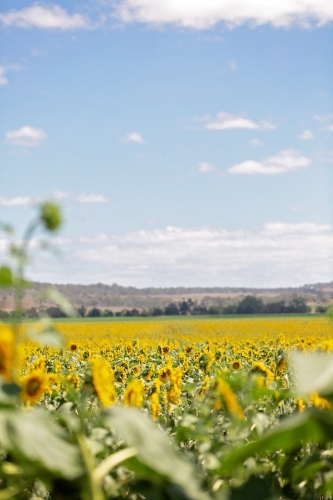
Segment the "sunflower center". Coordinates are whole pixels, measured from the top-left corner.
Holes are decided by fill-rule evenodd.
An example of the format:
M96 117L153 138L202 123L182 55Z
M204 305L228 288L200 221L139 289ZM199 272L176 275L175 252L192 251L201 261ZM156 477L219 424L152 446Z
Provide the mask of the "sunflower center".
M0 372L4 371L6 367L5 362L6 361L4 353L0 351Z
M34 396L38 391L40 387L40 381L37 379L32 379L28 382L26 391L29 396Z

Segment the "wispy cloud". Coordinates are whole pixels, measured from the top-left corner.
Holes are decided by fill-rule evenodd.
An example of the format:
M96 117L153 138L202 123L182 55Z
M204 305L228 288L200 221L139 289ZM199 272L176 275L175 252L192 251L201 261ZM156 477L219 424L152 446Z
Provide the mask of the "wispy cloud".
M263 141L262 141L257 138L253 138L250 142L251 145L254 146L260 146L264 144Z
M216 167L212 164L205 162L200 162L198 165L198 171L203 174L214 172L218 171L217 170Z
M70 195L70 193L66 191L64 191L56 190L55 192L54 190L53 197L56 199L64 199L69 197Z
M325 123L329 122L333 120L333 114L330 114L322 115L317 114L312 117L317 121L321 123Z
M109 240L108 236L106 234L102 233L94 237L80 237L79 240L80 243L104 243Z
M333 114L329 114L325 115L314 115L313 119L314 118L317 121L322 124L321 130L331 132L333 132Z
M238 64L236 60L230 60L232 61L228 62L228 68L231 72L235 72L238 68Z
M312 140L314 139L314 135L312 131L310 130L305 130L297 137L302 140Z
M75 197L75 200L81 203L105 203L108 201L106 197L104 195L92 193L93 194L90 194L82 193Z
M22 69L20 65L14 64L11 64L7 65L0 65L0 86L4 86L8 84L9 82L7 77L7 73L10 72L15 71L19 71Z
M251 119L244 116L234 115L230 113L224 112L219 112L215 118L207 117L202 118L205 122L205 128L211 130L224 130L235 129L258 130L273 130L277 127L273 123L267 120L263 120L256 122Z
M30 126L24 126L20 128L21 129L8 131L5 138L6 142L9 144L20 146L31 147L39 146L46 137L46 133L43 129L37 128Z
M266 175L273 175L282 174L308 167L312 163L310 159L302 155L298 152L292 149L280 151L277 155L268 158L261 161L247 160L229 168L228 172L232 174L238 174L255 175L259 174Z
M43 202L48 199L62 200L67 199L77 202L82 203L105 203L109 200L104 196L105 195L92 193L90 194L82 193L78 195L74 195L69 192L61 191L55 191L50 197L40 198L28 196L4 197L0 197L0 206L5 206L9 207L16 206L24 206L37 204Z
M128 132L122 139L122 141L127 142L134 142L139 143L141 144L145 142L141 134L137 132Z
M20 196L16 197L8 198L4 197L0 197L0 206L5 206L9 207L16 206L26 206L31 205L35 203L35 201L32 197L28 196Z
M266 0L235 0L231 1L211 0L184 0L177 2L170 0L159 1L155 0L121 0L115 4L114 16L126 23L137 22L158 26L166 24L198 30L211 28L219 23L224 23L229 29L246 24L252 27L269 24L275 27L288 27L295 25L305 28L312 26L323 26L333 20L333 11L332 4L327 0L287 0L283 2L270 2L268 9Z
M89 20L84 16L78 13L70 14L63 8L58 5L51 5L47 6L36 3L29 7L21 9L16 9L0 13L0 23L6 26L13 26L23 28L34 28L51 29L68 30L88 28L90 25Z

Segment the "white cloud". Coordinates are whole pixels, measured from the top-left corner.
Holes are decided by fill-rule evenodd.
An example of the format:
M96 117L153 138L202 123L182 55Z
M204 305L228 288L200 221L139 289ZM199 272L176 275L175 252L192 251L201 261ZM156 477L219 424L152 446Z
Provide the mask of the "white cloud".
M201 174L202 173L216 172L217 169L216 168L214 165L206 162L200 162L198 166L198 170Z
M180 1L170 0L117 0L114 15L124 22L139 22L156 26L166 24L193 29L210 29L220 22L231 28L247 24L253 27L266 24L276 27L289 27L296 24L304 29L314 25L319 27L333 21L333 3L327 0L284 0L279 2L275 1L259 0L184 0Z
M327 224L302 223L298 224L271 222L258 231L216 229L212 228L184 228L168 227L164 229L134 232L118 236L99 235L95 238L82 238L76 244L68 261L68 266L62 280L69 282L117 282L125 285L142 286L263 286L268 287L301 285L305 283L326 282L333 278L333 228Z
M259 146L263 145L263 142L260 140L256 138L255 138L251 140L250 143L253 146Z
M326 126L322 129L329 132L333 132L333 124L330 124Z
M0 206L25 206L34 204L35 200L31 197L27 196L23 196L19 197L14 197L10 198L0 197Z
M255 174L272 175L281 174L305 168L311 163L310 159L291 149L281 151L276 155L268 158L260 162L252 160L248 160L235 165L228 169L228 172L232 174L238 174L257 175Z
M46 139L46 133L42 129L36 128L29 126L24 126L18 130L8 131L6 135L6 142L10 144L15 145L30 147L39 146L42 140Z
M31 6L20 10L12 10L5 13L0 13L0 22L5 26L13 26L23 28L34 28L51 29L70 30L90 27L87 18L78 13L72 14L68 14L67 11L58 5L44 6L36 3Z
M314 135L312 131L310 130L305 130L297 137L302 140L310 140L314 139Z
M20 65L14 64L9 64L11 65L1 66L0 67L0 86L3 86L8 84L7 72L18 71L19 71L22 69Z
M52 197L57 200L69 199L81 203L104 203L108 201L104 195L92 193L90 194L82 193L76 196L75 196L68 192L60 191L54 191ZM25 206L43 202L50 198L34 198L30 196L19 196L11 198L0 197L0 206Z
M130 132L126 134L126 135L122 140L125 142L129 142L144 143L144 139L143 139L142 135L137 132Z
M206 121L205 128L211 130L221 130L236 129L259 130L264 130L266 129L273 130L277 127L274 124L266 120L262 120L258 122L255 122L247 117L235 115L225 112L221 112L217 114L216 118L204 117L203 119Z
M0 66L0 84L1 86L6 85L8 84L8 80L6 76L5 75L7 71L7 68L3 66Z
M80 193L76 198L75 196L75 200L81 203L104 203L108 201L106 197L104 195L92 193L93 194Z

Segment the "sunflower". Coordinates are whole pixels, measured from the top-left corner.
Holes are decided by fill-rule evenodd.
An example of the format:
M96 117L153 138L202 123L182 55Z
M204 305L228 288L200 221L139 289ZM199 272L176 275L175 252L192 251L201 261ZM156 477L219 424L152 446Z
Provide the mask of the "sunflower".
M62 367L62 364L61 363L57 358L54 362L54 372L57 373L61 371Z
M303 412L305 409L305 405L303 399L299 398L297 398L296 403L297 408L299 412Z
M114 376L109 366L109 363L105 359L101 358L96 358L91 361L92 369L92 373L93 383L94 387L99 399L103 406L109 406L115 403L117 398L115 389L114 384Z
M147 366L147 365L143 367L142 372L141 370L141 375L143 379L147 381L150 380L155 370L155 365L153 364L149 366Z
M155 391L156 392L152 393L149 399L150 399L150 406L153 419L157 418L160 412L160 408L159 393Z
M32 365L30 369L33 371L45 371L46 363L45 357L41 356L35 360L34 364Z
M251 372L259 374L263 376L265 380L267 385L268 385L274 381L274 375L270 369L263 363L259 361L254 363L251 369Z
M70 350L71 352L75 352L79 349L78 348L77 344L74 343L70 345Z
M68 383L76 388L78 388L80 384L80 379L77 373L73 373L68 375L67 374L67 379Z
M135 377L137 377L140 373L140 369L138 365L135 365L131 370L131 374Z
M49 373L48 376L48 392L51 393L54 391L59 391L60 387L61 384L59 375L56 373Z
M49 382L48 377L46 373L40 370L35 370L27 375L21 379L21 398L24 402L29 403L36 403L44 394L48 388Z
M202 398L209 388L210 382L210 377L208 376L206 376L203 382L199 393L199 397Z
M230 363L230 367L234 370L238 370L241 369L242 366L241 361L237 360L235 360Z
M125 390L123 398L123 404L126 406L130 405L132 406L141 407L143 402L143 382L139 380L133 380L128 383L128 384Z
M126 348L126 354L128 354L128 355L132 353L132 347L131 345L127 345Z
M12 379L13 360L14 356L12 343L7 341L1 340L0 343L0 375L8 382Z
M171 368L168 366L164 366L166 367L162 367L159 371L159 375L158 375L160 380L164 383L169 381L170 380L171 372Z
M318 393L316 392L312 392L314 393L310 394L309 399L313 403L314 407L318 408L327 409L332 409L332 405L327 399L320 397Z
M239 403L235 394L225 380L218 378L216 385L216 389L219 394L223 397L226 406L229 412L233 414L237 418L241 420L244 418L243 410ZM216 406L214 407L218 409Z
M119 383L121 383L125 380L126 376L126 372L124 368L120 366L119 366L114 369L114 373L115 381Z

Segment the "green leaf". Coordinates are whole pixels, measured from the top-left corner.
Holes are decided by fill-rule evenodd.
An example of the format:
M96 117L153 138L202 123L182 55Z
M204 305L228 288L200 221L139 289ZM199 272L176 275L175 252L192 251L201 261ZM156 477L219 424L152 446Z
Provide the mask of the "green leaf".
M78 315L77 311L73 308L69 301L59 292L55 289L54 288L50 288L45 291L45 295L46 297L57 305L61 311L69 317L77 317Z
M0 269L0 287L14 286L14 280L13 275L11 269L7 266L1 266Z
M182 492L183 498L195 500L208 500L209 496L200 489L197 477L197 473L192 464L181 458L171 445L167 436L151 421L140 411L134 408L112 407L106 411L105 420L108 426L112 427L128 445L134 447L137 451L137 455L126 462L127 466L136 473L136 478L160 484L174 483Z
M272 480L267 479L267 477L263 478L252 476L244 484L238 488L232 488L230 493L229 500L244 500L253 499L268 500L272 498Z
M321 457L317 454L306 458L302 463L294 465L292 469L292 479L294 483L297 483L311 479L319 472L327 472L331 470L331 463L327 460L319 458Z
M333 439L333 417L331 412L314 410L305 412L299 415L286 418L283 422L272 430L263 434L258 441L247 444L242 447L232 451L224 457L218 472L222 474L230 473L235 468L242 465L245 460L258 454L266 454L278 450L282 450L286 452L296 449L305 442L311 441L320 443L326 440L329 441Z
M296 390L299 394L308 395L313 392L317 392L323 395L333 393L333 355L324 353L312 353L305 355L294 351L291 355L291 359L296 377Z
M10 452L14 455L21 455L31 462L35 462L45 469L66 479L73 479L79 477L83 474L83 470L78 449L76 446L69 442L66 433L62 427L52 420L52 416L41 410L34 410L27 412L2 410L0 417L0 440L1 446L5 451Z
M20 386L14 383L3 383L1 387L2 391L7 395L12 396L16 396L20 394L21 390Z

